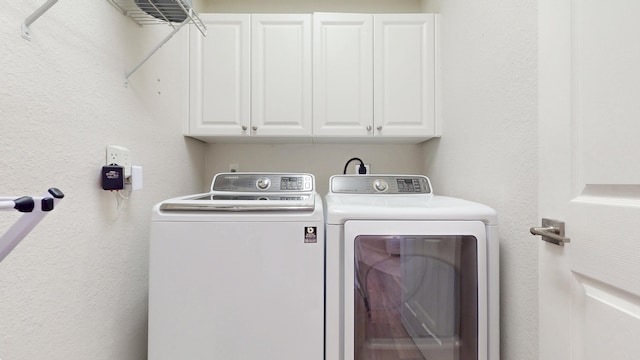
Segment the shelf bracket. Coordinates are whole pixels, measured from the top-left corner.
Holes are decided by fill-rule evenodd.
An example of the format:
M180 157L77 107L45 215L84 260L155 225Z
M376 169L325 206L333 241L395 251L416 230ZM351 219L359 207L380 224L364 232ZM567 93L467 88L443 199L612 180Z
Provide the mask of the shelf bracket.
M166 43L185 25L190 22L190 18L186 18L181 24L176 27L174 27L173 31L158 44L155 48L151 50L149 54L131 70L125 74L125 86L128 86L128 80L131 75L136 71L150 58Z
M47 2L40 7L23 22L22 27L22 37L27 40L31 41L31 38L29 26L34 22L54 5L59 1L57 0L47 0Z

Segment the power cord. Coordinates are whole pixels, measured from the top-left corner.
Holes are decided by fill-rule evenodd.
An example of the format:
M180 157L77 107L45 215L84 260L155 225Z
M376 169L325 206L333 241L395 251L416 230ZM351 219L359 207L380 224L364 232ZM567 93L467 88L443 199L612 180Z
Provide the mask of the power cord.
M346 174L347 172L348 165L353 161L359 161L360 163L359 167L358 168L358 174L366 174L367 172L364 162L359 158L355 157L350 159L345 163L343 174Z

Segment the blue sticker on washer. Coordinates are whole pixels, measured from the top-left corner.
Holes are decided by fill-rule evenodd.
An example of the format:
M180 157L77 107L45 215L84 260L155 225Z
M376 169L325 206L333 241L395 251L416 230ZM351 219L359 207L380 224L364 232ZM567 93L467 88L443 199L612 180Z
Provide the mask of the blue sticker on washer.
M309 227L305 227L304 242L307 243L317 243L317 227L313 226L307 226Z

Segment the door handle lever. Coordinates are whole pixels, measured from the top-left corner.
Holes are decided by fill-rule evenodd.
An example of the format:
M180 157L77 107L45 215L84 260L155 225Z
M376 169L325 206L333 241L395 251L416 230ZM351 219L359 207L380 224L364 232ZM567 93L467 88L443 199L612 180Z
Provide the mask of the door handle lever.
M564 228L564 222L542 218L542 227L530 227L530 233L534 235L538 235L542 236L542 240L555 244L555 245L564 246L565 244L570 242L570 238L564 236L565 231Z

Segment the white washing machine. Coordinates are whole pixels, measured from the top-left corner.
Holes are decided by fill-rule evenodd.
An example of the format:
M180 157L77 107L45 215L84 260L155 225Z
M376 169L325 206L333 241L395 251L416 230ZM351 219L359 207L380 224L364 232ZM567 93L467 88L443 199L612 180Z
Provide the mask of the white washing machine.
M164 201L154 206L150 234L149 331L148 356L149 360L275 359L282 360L323 359L324 293L324 218L321 198L315 192L314 176L308 174L256 173L223 173L215 176L209 193L186 196Z
M428 177L417 175L338 175L330 178L330 190L326 197L326 360L402 359L455 360L499 360L499 291L497 218L494 210L484 205L459 199L433 195Z

